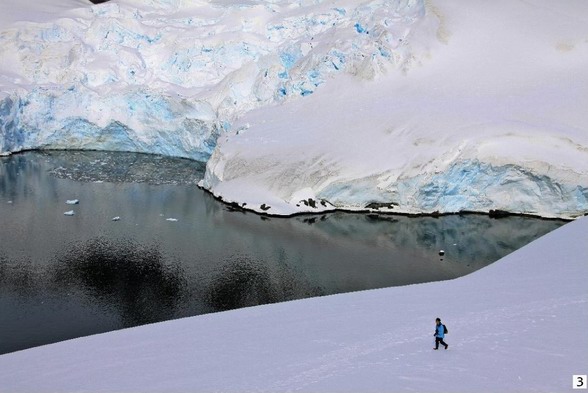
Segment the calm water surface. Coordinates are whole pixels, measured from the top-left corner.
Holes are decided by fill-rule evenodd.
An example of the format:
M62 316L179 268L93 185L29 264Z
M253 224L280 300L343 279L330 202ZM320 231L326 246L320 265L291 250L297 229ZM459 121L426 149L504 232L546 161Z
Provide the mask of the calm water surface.
M0 158L0 354L76 337L165 320L267 303L360 290L456 278L481 268L565 223L521 217L494 219L480 215L458 215L436 218L336 213L290 218L269 218L233 210L196 187L203 174L203 165L193 161L138 154L93 152L31 152ZM78 204L66 204L71 200L79 200ZM74 216L63 215L72 209Z

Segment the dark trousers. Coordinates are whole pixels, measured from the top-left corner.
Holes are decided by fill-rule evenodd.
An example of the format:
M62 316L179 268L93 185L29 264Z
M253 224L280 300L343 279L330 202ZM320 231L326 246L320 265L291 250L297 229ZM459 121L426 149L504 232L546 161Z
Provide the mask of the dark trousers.
M447 345L444 341L443 338L436 337L435 340L435 349L437 349L439 348L439 344L441 344L446 347L447 347Z

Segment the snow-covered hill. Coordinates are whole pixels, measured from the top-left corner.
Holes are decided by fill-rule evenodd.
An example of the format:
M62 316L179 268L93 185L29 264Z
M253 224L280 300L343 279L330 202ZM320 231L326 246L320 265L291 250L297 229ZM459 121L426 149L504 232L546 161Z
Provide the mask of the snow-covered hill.
M93 6L83 0L53 0L39 4L28 0L17 3L0 0L4 11L0 17L0 154L38 148L119 150L149 152L210 161L202 186L227 201L270 214L284 214L340 208L352 210L375 209L406 213L504 210L546 216L575 217L588 211L588 42L588 3L582 0L565 0L555 5L545 0L458 1L390 0L245 1L115 0Z
M448 281L344 294L249 308L161 323L74 340L0 356L0 392L227 392L394 392L407 391L432 392L563 392L572 390L573 375L588 375L588 288L585 281L588 276L588 218L581 218L554 231L495 263L468 276ZM439 315L448 327L449 350L432 351L434 321Z
M548 216L573 216L588 210L588 111L588 53L588 3L566 1L553 8L547 3L508 1L446 1L427 7L427 14L412 27L410 34L412 61L403 74L391 70L374 76L370 81L342 74L307 99L288 102L278 107L265 107L245 114L235 127L237 131L222 137L208 165L207 175L203 185L225 200L247 202L247 206L259 211L263 203L268 213L285 214L334 208L359 209L382 206L393 212L439 212L504 210ZM306 202L310 199L317 201L315 209Z

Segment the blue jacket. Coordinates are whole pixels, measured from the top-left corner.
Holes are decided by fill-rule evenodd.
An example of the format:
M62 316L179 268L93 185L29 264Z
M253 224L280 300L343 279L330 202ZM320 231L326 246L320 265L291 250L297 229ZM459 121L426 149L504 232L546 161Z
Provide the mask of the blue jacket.
M441 325L436 326L436 334L435 336L442 339L443 337L444 339L444 329L443 324L439 324Z

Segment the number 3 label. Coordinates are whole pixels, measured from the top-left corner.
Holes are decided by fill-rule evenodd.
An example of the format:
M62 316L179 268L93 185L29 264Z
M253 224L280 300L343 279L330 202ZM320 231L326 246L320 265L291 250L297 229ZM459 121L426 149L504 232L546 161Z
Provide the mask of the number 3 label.
M586 389L588 388L587 381L587 375L573 375L573 389Z

